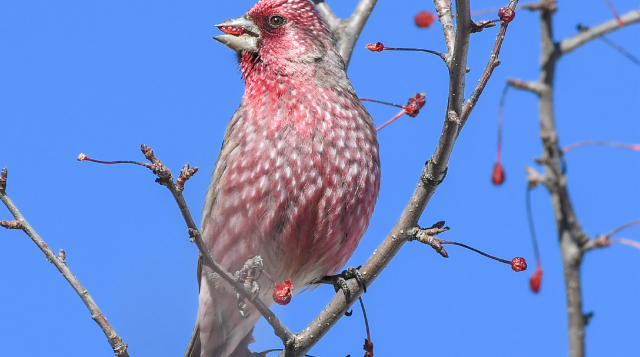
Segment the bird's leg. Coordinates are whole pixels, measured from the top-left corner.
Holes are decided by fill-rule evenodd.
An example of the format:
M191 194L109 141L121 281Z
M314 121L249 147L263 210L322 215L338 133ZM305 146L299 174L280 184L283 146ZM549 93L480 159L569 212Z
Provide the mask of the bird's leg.
M350 279L355 279L360 287L366 292L366 284L364 276L357 270L361 267L356 268L352 267L348 267L346 270L339 274L329 276L325 276L319 279L316 283L332 284L336 292L342 290L345 296L346 301L349 302L351 299L351 293L349 289L346 281Z
M256 298L258 295L260 287L257 281L257 279L261 276L263 268L263 264L261 256L255 256L255 257L248 259L241 270L237 271L234 275L237 281L243 283L244 289L252 295L252 299ZM250 315L246 310L247 306L244 297L237 293L236 292L238 308L240 315L246 318Z

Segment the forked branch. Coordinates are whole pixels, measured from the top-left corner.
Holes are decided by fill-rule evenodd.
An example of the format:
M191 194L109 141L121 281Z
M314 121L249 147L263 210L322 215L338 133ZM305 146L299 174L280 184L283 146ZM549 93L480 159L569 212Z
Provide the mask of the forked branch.
M338 49L345 63L345 66L348 67L353 50L358 39L378 0L360 0L350 18L346 20L337 18L330 8L324 0L312 0L318 10L327 23L336 40Z

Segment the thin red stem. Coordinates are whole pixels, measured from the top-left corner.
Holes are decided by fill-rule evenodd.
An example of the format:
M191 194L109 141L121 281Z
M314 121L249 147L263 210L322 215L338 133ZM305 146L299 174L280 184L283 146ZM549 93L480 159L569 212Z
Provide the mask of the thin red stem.
M613 230L605 236L608 238L609 238L623 230L636 225L640 225L640 220L636 220L625 224Z
M533 216L532 212L530 195L531 189L527 187L526 194L526 209L530 234L532 240L534 252L536 260L537 266L540 267L541 263L538 244L534 224Z
M497 132L498 130L497 139L497 160L496 158L497 163L501 163L501 157L502 137L503 115L506 98L507 93L510 86L507 81L503 90L501 97L499 106L498 121L498 125Z
M611 11L618 22L619 27L620 26L624 26L625 24L624 22L619 15L615 7L611 1L609 0L605 0Z
M390 124L394 121L401 116L407 112L405 111L407 110L403 109L401 111L389 120L383 124L379 126L376 130L379 131L385 127Z
M636 151L640 151L640 144L628 144L612 142L599 140L586 140L588 141L583 141L573 144L569 145L562 149L562 153L565 154L570 151L579 147L595 145L602 146L606 146L614 148L619 148L631 150Z
M126 160L112 161L106 161L98 160L87 157L86 157L81 160L78 161L88 161L103 164L133 164L143 166L148 168L150 165L146 163L144 163L137 161Z
M623 239L622 238L618 239L611 239L610 242L612 243L616 243L628 245L636 248L640 249L640 242L635 241L627 239Z

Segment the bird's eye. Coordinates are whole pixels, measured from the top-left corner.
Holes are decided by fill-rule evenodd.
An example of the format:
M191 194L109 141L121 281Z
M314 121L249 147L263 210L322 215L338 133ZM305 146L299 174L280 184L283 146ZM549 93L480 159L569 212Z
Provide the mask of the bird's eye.
M279 15L274 15L269 18L269 25L274 28L277 28L283 26L285 23L286 25L286 20L283 16Z

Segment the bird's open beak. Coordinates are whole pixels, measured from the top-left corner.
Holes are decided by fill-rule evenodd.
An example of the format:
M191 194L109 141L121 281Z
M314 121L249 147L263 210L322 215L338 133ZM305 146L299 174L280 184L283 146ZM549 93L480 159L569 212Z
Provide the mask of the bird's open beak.
M257 43L260 33L259 29L252 20L247 15L225 21L216 25L214 25L226 34L214 37L214 39L222 43L237 52L248 51L258 52Z

